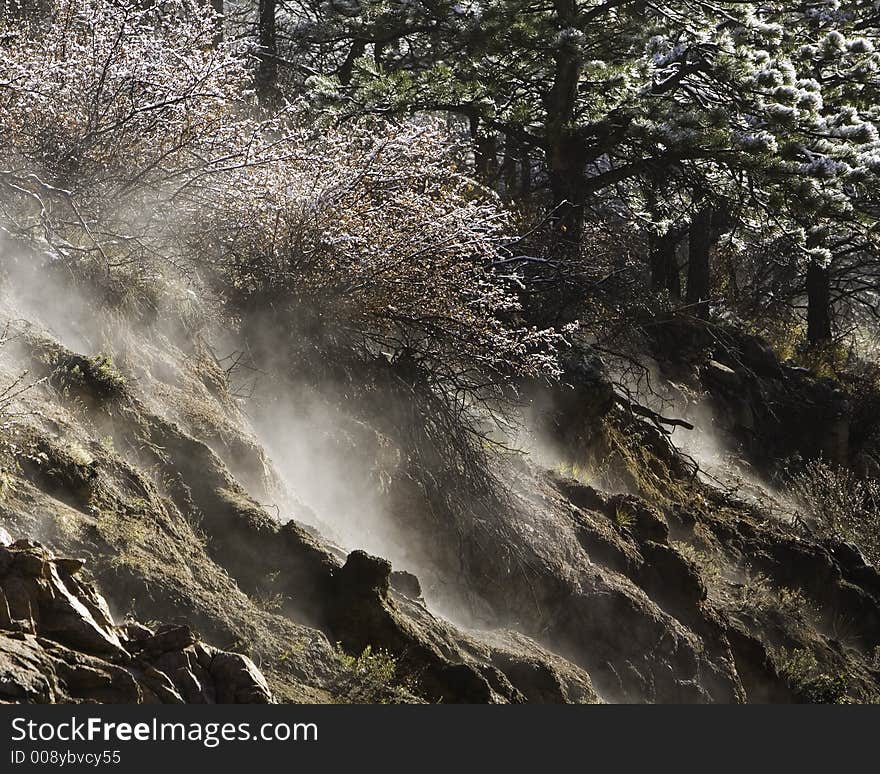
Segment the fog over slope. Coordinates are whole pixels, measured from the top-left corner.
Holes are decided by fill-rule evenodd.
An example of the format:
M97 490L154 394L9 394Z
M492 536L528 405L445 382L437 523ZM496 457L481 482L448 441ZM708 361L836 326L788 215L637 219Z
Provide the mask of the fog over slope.
M23 385L31 385L7 410L2 522L10 540L35 539L57 554L80 556L118 624L126 617L189 624L210 644L247 653L260 666L277 698L360 700L382 696L453 701L726 701L791 699L798 690L844 691L858 699L871 696L878 633L877 576L849 547L812 538L783 513L769 511L757 499L723 491L713 467L721 444L680 444L710 475L695 477L688 458L678 458L657 430L608 403L595 384L565 387L559 397L543 401L543 446L560 452L578 423L584 424L564 459L507 452L491 458L506 494L491 501L468 500L467 484L448 477L438 490L417 483L405 446L390 422L295 373L278 375L250 361L247 390L238 398L228 393L222 350L212 344L210 322L178 321L169 312L148 325L127 320L125 311L99 312L104 302L88 285L52 280L55 270L38 255L16 262L6 250L2 310L11 323L1 352L6 381L27 370ZM724 411L716 399L715 408L690 414L694 435L715 441L716 426L704 430L698 421ZM367 646L384 661L353 668L345 658L358 658ZM436 616L440 610L472 628L464 631ZM743 470L756 470L739 450Z

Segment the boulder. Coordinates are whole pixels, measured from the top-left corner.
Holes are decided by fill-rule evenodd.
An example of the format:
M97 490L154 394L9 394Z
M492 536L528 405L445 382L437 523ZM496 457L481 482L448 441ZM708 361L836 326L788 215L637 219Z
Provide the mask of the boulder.
M335 577L336 588L330 620L332 636L351 654L360 655L366 648L387 653L395 658L400 677L409 677L419 695L429 700L451 703L498 703L598 701L588 674L544 650L526 636L503 632L491 633L481 632L479 638L466 635L432 614L417 598L418 579L405 572L409 594L398 592L394 587L391 563L360 551L353 551Z
M576 451L587 447L597 432L601 420L611 409L615 402L614 388L604 363L598 353L589 346L581 345L571 349L561 358L562 374L558 382L551 386L540 384L524 390L531 399L532 425L547 432L561 450Z
M420 599L422 595L421 586L418 578L414 574L404 571L392 571L390 578L390 585L396 591L412 599L416 600Z
M48 703L61 702L140 703L271 703L272 695L263 676L247 656L221 651L201 643L190 627L183 625L162 625L154 631L132 620L118 627L114 624L105 600L91 584L73 577L84 567L81 560L55 556L37 542L21 540L0 548L0 702Z
M216 686L218 703L239 704L262 704L271 703L271 694L264 678L252 661L241 654L222 652L217 652L211 662L209 672Z

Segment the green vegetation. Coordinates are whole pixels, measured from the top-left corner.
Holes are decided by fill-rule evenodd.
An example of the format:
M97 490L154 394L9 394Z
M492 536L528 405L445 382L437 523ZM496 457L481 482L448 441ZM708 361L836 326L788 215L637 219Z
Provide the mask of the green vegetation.
M808 530L855 545L861 550L867 560L876 565L880 562L880 483L876 479L858 477L852 471L815 459L795 468L788 474L787 481L793 498L804 516Z
M61 393L76 398L86 397L95 400L112 400L122 395L126 388L127 383L125 378L109 355L102 354L92 357L88 357L70 352L52 341L37 337L29 341L33 351L35 359L43 365L48 374L47 379L52 386Z
M343 668L343 676L338 683L339 701L346 703L394 703L405 701L412 687L412 681L400 675L398 659L381 650L374 650L368 645L359 656L351 656L337 646L337 656Z
M807 650L798 649L791 652L781 652L778 657L780 673L789 684L797 700L802 703L825 704L841 704L848 703L846 678L841 674L832 674L822 671L815 656Z

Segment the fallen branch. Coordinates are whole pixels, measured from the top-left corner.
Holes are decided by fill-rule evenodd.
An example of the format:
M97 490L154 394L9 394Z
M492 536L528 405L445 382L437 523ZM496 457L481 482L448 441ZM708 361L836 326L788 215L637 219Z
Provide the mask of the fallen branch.
M642 405L630 400L619 393L615 393L616 401L633 414L646 418L653 422L658 428L665 432L663 425L674 427L681 427L691 431L695 427L690 423L683 419L666 417Z

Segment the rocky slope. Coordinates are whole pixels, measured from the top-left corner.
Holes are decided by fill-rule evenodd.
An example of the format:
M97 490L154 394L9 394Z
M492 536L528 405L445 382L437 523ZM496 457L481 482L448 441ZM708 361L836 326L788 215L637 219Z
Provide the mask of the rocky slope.
M133 621L115 626L105 600L90 583L76 579L84 563L76 559L54 557L37 543L21 540L0 548L0 662L2 669L0 700L38 703L83 701L122 703L271 703L272 697L263 677L248 657L219 650L199 641L187 626L163 625L153 629Z
M880 678L880 576L853 545L810 536L767 508L700 480L645 417L623 409L595 364L573 369L573 386L543 397L541 418L555 439L556 464L518 457L497 462L505 496L485 500L455 491L456 481L435 471L433 489L418 474L412 453L390 427L334 397L334 430L318 421L297 442L323 461L332 450L339 488L374 486L373 518L397 538L386 559L330 540L338 513L306 501L268 456L207 337L170 313L138 324L73 303L64 311L31 302L7 279L0 312L11 323L0 351L0 384L13 384L28 370L4 412L0 514L5 546L0 551L0 695L3 701L188 701L699 702L876 700ZM700 355L672 356L664 364L669 381L713 401L732 438L772 455L761 434L783 443L769 419L799 429L784 442L808 455L819 441L848 457L847 416L811 377L781 366L767 350L699 343ZM828 412L827 424L804 426L802 395L809 390Z

